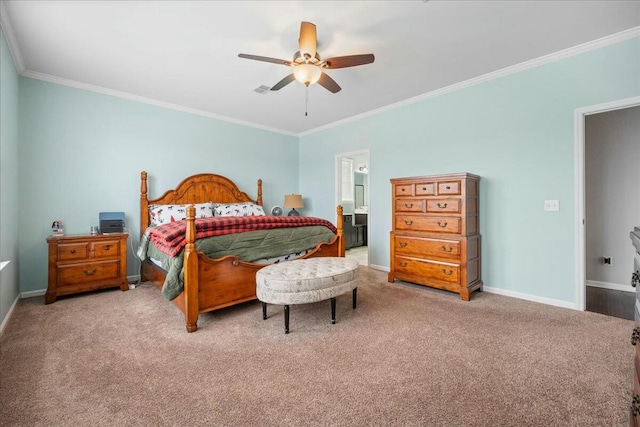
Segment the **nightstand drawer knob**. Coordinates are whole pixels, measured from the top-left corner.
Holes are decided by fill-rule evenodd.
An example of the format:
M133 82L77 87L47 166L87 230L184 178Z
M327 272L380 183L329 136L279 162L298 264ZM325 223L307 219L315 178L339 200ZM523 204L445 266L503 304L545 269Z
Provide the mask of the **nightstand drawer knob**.
M442 224L439 220L437 223L437 225L442 228L448 227L446 226L448 225L447 221L444 221Z
M635 327L633 330L631 339L631 343L634 347L640 340L640 327Z
M98 270L94 268L92 271L84 270L83 271L85 275L89 276L94 275L97 271Z
M636 285L640 283L640 272L637 271L632 274L631 285L631 286L636 287Z
M452 253L453 248L451 245L447 250L446 246L442 245L444 246L441 247L442 251L450 253L451 251Z
M437 204L438 208L439 208L443 209L447 207L448 204L446 203L444 203L441 205L442 204L438 202Z

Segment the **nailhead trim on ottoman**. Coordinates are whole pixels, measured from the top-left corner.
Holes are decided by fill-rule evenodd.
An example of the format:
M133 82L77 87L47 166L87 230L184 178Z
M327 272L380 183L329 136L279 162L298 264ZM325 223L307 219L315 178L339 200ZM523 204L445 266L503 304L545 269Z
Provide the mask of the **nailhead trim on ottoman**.
M266 318L266 307L265 303L285 305L285 329L288 333L288 305L309 303L332 299L332 320L335 324L335 297L353 290L354 299L353 304L355 309L355 302L359 264L356 260L339 257L319 257L317 258L302 259L270 265L258 270L256 274L256 293L258 298L263 304L263 317Z

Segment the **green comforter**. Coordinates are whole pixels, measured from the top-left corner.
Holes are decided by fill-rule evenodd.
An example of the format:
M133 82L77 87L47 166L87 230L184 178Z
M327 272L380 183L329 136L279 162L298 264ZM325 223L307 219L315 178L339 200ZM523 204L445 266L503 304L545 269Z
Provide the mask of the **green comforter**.
M214 259L233 254L243 261L250 262L304 252L315 247L320 242L328 243L335 237L334 233L325 226L307 226L303 227L252 231L205 238L196 241L196 250ZM183 251L175 257L170 257L156 248L150 241L146 251L146 258L152 258L162 262L162 266L167 272L166 279L162 289L163 295L170 300L176 298L183 290Z

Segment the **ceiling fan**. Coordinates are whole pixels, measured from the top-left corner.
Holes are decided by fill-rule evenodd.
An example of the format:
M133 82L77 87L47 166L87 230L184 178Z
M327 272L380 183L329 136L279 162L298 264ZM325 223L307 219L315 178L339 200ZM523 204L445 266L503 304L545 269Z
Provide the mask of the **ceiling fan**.
M299 51L295 53L291 61L268 57L239 53L240 58L250 59L284 65L293 68L292 73L284 78L271 88L271 92L279 90L293 81L297 80L307 86L317 83L334 94L342 89L333 79L323 72L323 69L333 69L350 67L374 63L374 54L365 54L336 57L322 60L316 49L317 43L316 25L303 21L300 28L299 45Z

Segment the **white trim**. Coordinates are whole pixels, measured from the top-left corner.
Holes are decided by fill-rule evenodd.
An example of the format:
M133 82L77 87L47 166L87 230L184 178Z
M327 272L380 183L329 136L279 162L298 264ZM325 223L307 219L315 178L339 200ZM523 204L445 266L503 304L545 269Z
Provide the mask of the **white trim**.
M442 95L529 69L584 53L593 50L627 40L640 36L640 26L627 30L543 56L495 71L457 83L408 99L357 115L306 131L300 133L299 136L305 136L362 119L426 100L433 97Z
M46 294L46 289L42 289L40 290L39 290L23 292L20 294L20 298L28 298L41 296Z
M369 264L369 267L373 269L388 272L390 272L390 267L386 266L377 265L371 264Z
M603 282L586 280L586 286L612 290L629 292L634 293L636 292L635 288L630 285L622 285L622 284Z
M19 299L20 299L20 295L17 295L11 306L0 325L0 336L2 335L5 328L16 306Z
M7 261L1 261L0 264L0 271L2 271L10 262L10 260L5 260Z
M534 302L541 303L558 307L566 308L576 310L578 309L576 304L567 301L561 300L552 299L529 294L502 289L493 287L483 286L483 291L490 293L521 299Z
M18 74L21 74L25 69L23 58L19 46L15 37L15 33L9 19L7 10L4 1L0 1L0 26L5 36L13 62Z
M147 104L191 114L210 118L249 127L291 136L298 136L296 133L261 125L251 122L237 119L171 103L151 98L136 95L124 92L89 84L28 70L21 72L22 76L48 82L103 94Z
M575 292L576 305L577 309L584 311L586 307L586 248L585 244L586 238L586 229L584 221L586 217L585 194L585 117L589 115L612 111L640 105L640 96L633 97L576 109L574 115L574 156L575 174L574 178L575 222L575 275L576 279Z

